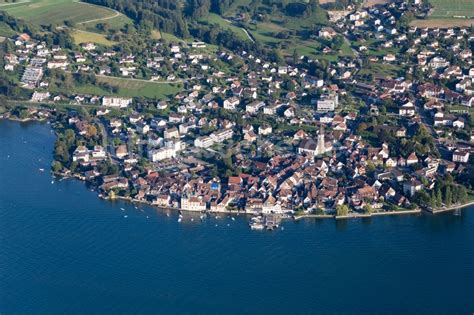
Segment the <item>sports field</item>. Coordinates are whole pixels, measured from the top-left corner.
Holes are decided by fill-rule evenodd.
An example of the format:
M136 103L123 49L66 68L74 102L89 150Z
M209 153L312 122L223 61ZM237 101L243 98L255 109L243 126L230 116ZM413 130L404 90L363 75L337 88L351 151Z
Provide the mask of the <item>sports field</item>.
M119 88L117 95L127 97L143 97L153 99L159 99L170 98L182 90L183 87L181 83L174 83L156 82L123 78L105 77L97 76L97 80L100 82L106 83ZM110 95L111 93L102 89L99 85L87 85L85 86L78 86L73 88L74 92L97 95Z
M434 10L430 18L441 18L464 17L474 17L474 0L429 0L432 5L434 6Z

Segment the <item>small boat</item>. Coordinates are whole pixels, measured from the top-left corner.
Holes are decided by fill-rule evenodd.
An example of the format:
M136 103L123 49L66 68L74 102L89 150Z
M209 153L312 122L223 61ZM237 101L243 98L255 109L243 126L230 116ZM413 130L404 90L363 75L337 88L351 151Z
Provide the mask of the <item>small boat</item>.
M191 222L195 221L194 220L194 218L191 218Z
M51 184L54 184L54 181L51 181Z
M125 209L124 208L120 208L121 211L125 211Z
M39 171L44 172L44 168L39 168Z
M453 215L456 216L461 216L461 209L458 208L454 210Z
M182 218L180 216L178 219L178 223L182 221Z
M250 228L253 230L262 230L264 229L264 225L261 223L255 222L250 224Z
M233 217L231 217L232 221L235 221L235 218Z
M137 205L136 207L135 205L135 209L138 209Z
M124 215L124 218L128 218L128 215Z

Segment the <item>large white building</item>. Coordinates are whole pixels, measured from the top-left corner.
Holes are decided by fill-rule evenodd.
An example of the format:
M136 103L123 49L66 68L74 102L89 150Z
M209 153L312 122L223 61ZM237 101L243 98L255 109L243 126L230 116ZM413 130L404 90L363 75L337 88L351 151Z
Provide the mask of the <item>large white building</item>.
M240 103L240 102L239 98L235 97L230 97L232 98L226 99L223 103L223 108L229 110L235 110L236 108Z
M107 107L111 107L124 108L131 104L132 102L132 98L128 98L112 97L104 96L102 100L102 105Z
M163 148L162 148L154 150L149 150L148 155L149 159L153 162L161 161L167 159L176 157L176 151L171 148L165 148L167 147Z
M201 136L203 137L199 137L194 140L194 144L196 147L203 148L207 148L211 147L214 143L214 139L208 136Z
M181 208L182 210L191 211L205 211L207 207L206 208L206 203L199 198L194 196L189 197L189 198L186 196L182 196L181 199Z
M255 101L246 105L246 112L253 114L257 113L259 110L265 106L265 102L261 101Z
M336 94L332 94L328 95L324 95L318 100L317 105L317 110L323 112L325 112L334 111L335 109L338 105L338 95Z
M211 138L216 142L222 142L228 139L232 138L233 134L233 130L231 129L226 129L224 130L215 132L210 135Z
M49 99L50 95L50 93L48 92L39 92L35 91L32 96L31 99L32 102L41 102L45 100Z
M468 150L462 150L458 149L454 151L453 154L452 158L453 162L465 163L469 162L469 158L470 154Z

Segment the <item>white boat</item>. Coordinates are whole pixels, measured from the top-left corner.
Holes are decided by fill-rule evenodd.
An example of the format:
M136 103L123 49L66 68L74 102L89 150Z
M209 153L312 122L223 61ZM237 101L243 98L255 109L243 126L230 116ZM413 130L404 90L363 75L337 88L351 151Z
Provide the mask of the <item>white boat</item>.
M39 171L44 172L44 168L39 168Z
M121 211L125 211L125 209L124 208L120 208Z
M54 181L51 181L51 184L54 184Z
M255 223L251 223L250 226L252 230L262 230L264 229L264 225L262 223L258 223L254 222Z
M178 219L178 223L182 221L182 218L180 216Z
M128 218L128 215L124 215L124 218Z
M235 218L233 217L231 217L232 221L235 221Z

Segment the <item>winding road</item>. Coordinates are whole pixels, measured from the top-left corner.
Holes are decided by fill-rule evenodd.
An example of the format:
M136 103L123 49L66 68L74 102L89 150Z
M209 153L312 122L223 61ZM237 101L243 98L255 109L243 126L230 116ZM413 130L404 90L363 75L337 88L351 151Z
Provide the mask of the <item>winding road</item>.
M116 10L106 7L99 6L92 4L78 1L77 3L78 3L93 7L100 7L100 8L109 10L115 13L111 16L99 18L78 22L77 25L87 24L90 23L97 22L101 22L107 20L112 19L121 15L121 13Z
M223 18L226 22L240 28L245 33L249 40L253 43L255 43L255 41L251 34L243 27L235 25L231 20L224 18Z

